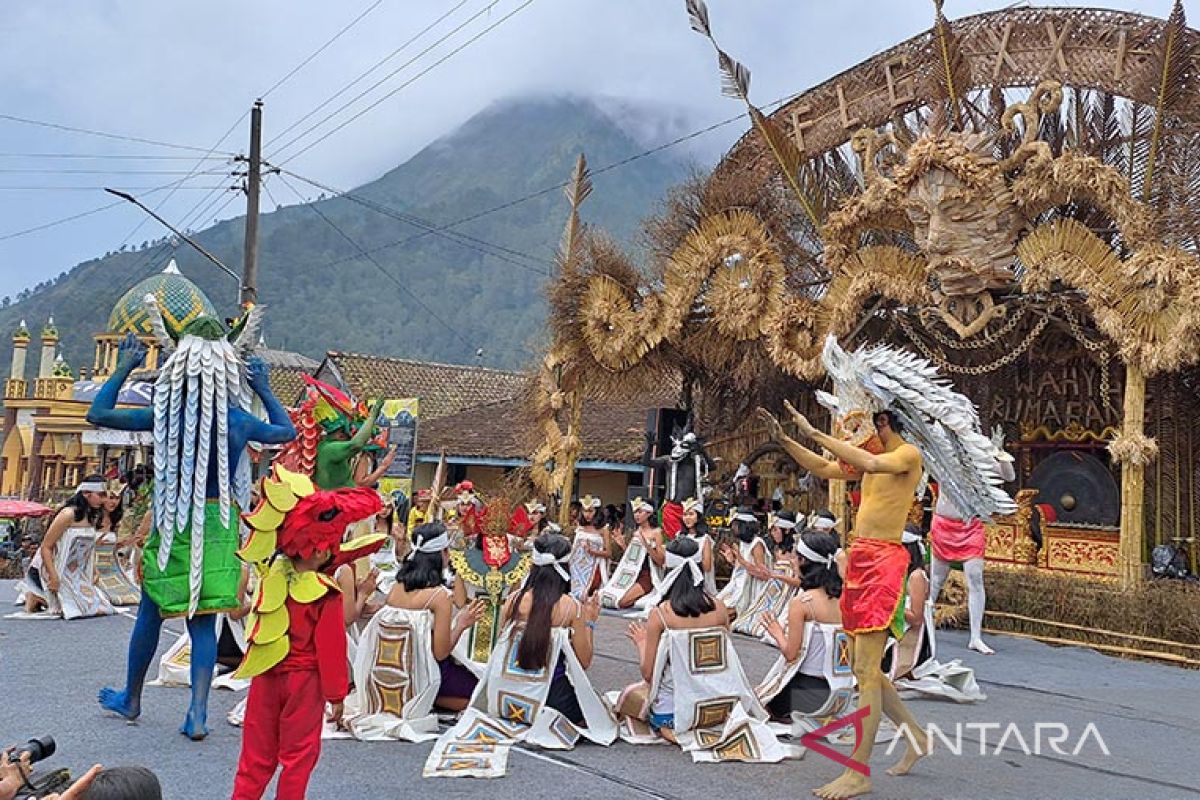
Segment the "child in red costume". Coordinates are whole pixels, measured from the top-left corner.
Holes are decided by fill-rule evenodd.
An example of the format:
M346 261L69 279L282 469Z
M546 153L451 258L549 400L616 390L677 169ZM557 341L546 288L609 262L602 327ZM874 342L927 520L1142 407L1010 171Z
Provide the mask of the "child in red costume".
M276 789L277 800L304 800L310 776L318 761L326 703L332 707L331 719L339 721L349 685L342 599L331 576L334 568L382 547L385 536L374 535L343 544L341 540L347 525L373 516L382 507L377 493L367 487L314 492L306 479L277 468L273 478L264 481L263 504L245 519L255 532L241 554L247 561L255 561L261 579L247 621L249 648L238 675L253 676L245 716L242 747L232 800L260 800L279 765L282 769ZM273 532L268 526L282 516L282 524ZM283 516L281 505L293 507Z

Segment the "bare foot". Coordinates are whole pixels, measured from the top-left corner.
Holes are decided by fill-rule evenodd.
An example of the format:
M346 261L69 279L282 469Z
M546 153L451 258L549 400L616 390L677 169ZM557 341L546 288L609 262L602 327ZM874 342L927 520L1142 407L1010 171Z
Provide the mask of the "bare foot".
M980 639L972 639L968 645L968 649L970 649L985 655L992 655L995 651Z
M915 734L907 737L908 742L905 752L897 763L887 770L887 774L894 776L906 776L920 759L928 755L932 749L932 739L926 734L918 738Z
M825 800L841 800L869 793L873 789L870 779L865 775L856 771L847 769L843 774L833 781L813 791L814 795Z

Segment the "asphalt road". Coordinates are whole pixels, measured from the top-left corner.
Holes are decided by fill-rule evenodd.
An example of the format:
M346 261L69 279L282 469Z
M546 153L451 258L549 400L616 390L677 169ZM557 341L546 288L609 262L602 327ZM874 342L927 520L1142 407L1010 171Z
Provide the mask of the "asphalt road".
M878 748L873 762L876 798L1179 798L1200 796L1200 722L1200 676L1195 671L1115 659L1081 648L1055 648L1018 638L992 637L999 654L987 658L965 650L965 637L958 632L939 632L939 653L943 661L958 657L974 667L988 700L970 706L920 699L911 706L921 721L934 723L954 741L957 723L975 723L962 730L961 755L942 745L909 776L895 779L882 773L890 761ZM58 740L58 752L47 764L82 771L93 763L149 765L161 778L168 800L229 798L241 734L223 720L240 695L214 690L210 713L211 736L205 742L191 743L176 732L187 703L186 689L147 688L140 721L131 725L100 710L94 699L100 686L121 683L131 617L116 617L68 622L0 619L0 742L5 745L48 733ZM421 779L421 768L432 744L327 742L310 788L310 798L477 797L492 800L564 800L570 798L713 800L798 797L838 775L840 767L815 753L778 765L697 765L674 747L623 744L605 748L585 744L568 753L514 749L504 780ZM637 677L630 644L623 634L624 621L605 616L598 627L598 654L590 675L600 690L619 688ZM750 679L762 677L775 657L773 649L741 638L737 646ZM1034 753L1038 723L1066 725L1069 735L1056 754L1048 744L1054 729L1044 727L1040 755ZM13 611L11 581L0 581L1 612ZM1107 756L1092 734L1072 753L1090 722L1108 750Z

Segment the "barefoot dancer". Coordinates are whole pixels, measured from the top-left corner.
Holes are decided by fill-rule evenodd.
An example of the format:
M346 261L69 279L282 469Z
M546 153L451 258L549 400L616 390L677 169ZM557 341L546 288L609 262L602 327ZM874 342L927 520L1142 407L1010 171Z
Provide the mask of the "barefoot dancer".
M148 667L154 659L164 617L186 617L191 643L191 704L180 732L195 740L206 737L207 698L217 657L216 614L240 608L237 593L242 570L235 554L239 543L238 504L249 502L250 462L242 457L248 443L281 444L296 436L286 411L269 390L266 367L257 359L241 362L258 340L257 311L251 311L231 333L215 317L198 317L180 331L168 330L151 295L146 306L167 358L161 366L152 409L115 409L121 384L143 363L147 350L131 333L120 345L118 366L95 399L86 417L91 424L116 429L154 431L154 527L143 553L143 593L129 647L125 689L101 689L100 705L132 721L140 715L141 693ZM248 412L254 395L260 399L270 421L265 423Z
M848 798L871 791L868 762L882 712L912 732L906 752L888 774L905 775L930 748L921 728L879 666L889 631L898 637L903 634L903 588L910 557L901 540L907 515L924 467L955 495L967 514L983 517L1012 510L1012 502L998 487L999 476L978 466L989 463L990 442L980 433L977 415L968 400L934 379L934 367L908 353L880 347L845 353L831 336L827 341L821 358L839 394L835 397L819 391L817 399L835 415L835 437L820 432L789 404L785 404L800 435L833 454L835 460L825 459L787 436L779 422L765 410L758 411L770 434L798 464L819 477L830 479L861 479L862 499L855 524L856 538L841 564L845 585L841 600L844 630L853 636L852 662L858 686L860 706L868 710L852 758L858 764L815 792L821 798ZM901 437L902 432L921 445L920 449Z

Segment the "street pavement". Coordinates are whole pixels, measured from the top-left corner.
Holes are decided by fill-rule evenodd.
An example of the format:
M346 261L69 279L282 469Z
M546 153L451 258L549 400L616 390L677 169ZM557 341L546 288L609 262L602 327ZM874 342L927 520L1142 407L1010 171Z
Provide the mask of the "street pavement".
M1012 637L992 636L998 654L987 658L966 650L962 632L939 631L940 660L960 658L974 669L988 700L970 705L916 699L911 706L922 723L935 723L954 747L942 744L907 777L893 778L882 772L893 760L878 746L872 764L876 798L1020 798L1200 798L1200 734L1200 677L1196 671L1108 657L1086 649L1055 647ZM240 744L240 730L226 724L225 715L241 695L214 690L210 710L211 737L196 744L176 733L188 700L185 688L146 688L142 718L132 725L101 710L94 699L102 685L121 685L132 616L128 615L68 622L0 619L0 746L47 734L56 738L59 751L45 765L81 772L94 763L147 765L160 776L167 800L216 800L229 797ZM308 793L313 800L329 798L471 797L492 800L563 800L567 798L705 800L799 797L839 774L840 766L816 753L777 765L695 764L675 747L620 744L607 748L583 744L571 753L514 749L504 779L421 779L421 769L432 744L326 742ZM619 688L638 678L624 619L605 616L597 627L597 656L589 675L600 691ZM752 682L762 677L776 656L774 649L740 637L736 646ZM0 613L14 612L12 581L0 581ZM1056 730L1045 725L1065 725L1068 733L1055 752L1048 741ZM160 646L165 650L182 626L169 621ZM962 743L957 747L956 723L973 723L961 729ZM1095 728L1077 750L1089 722Z

